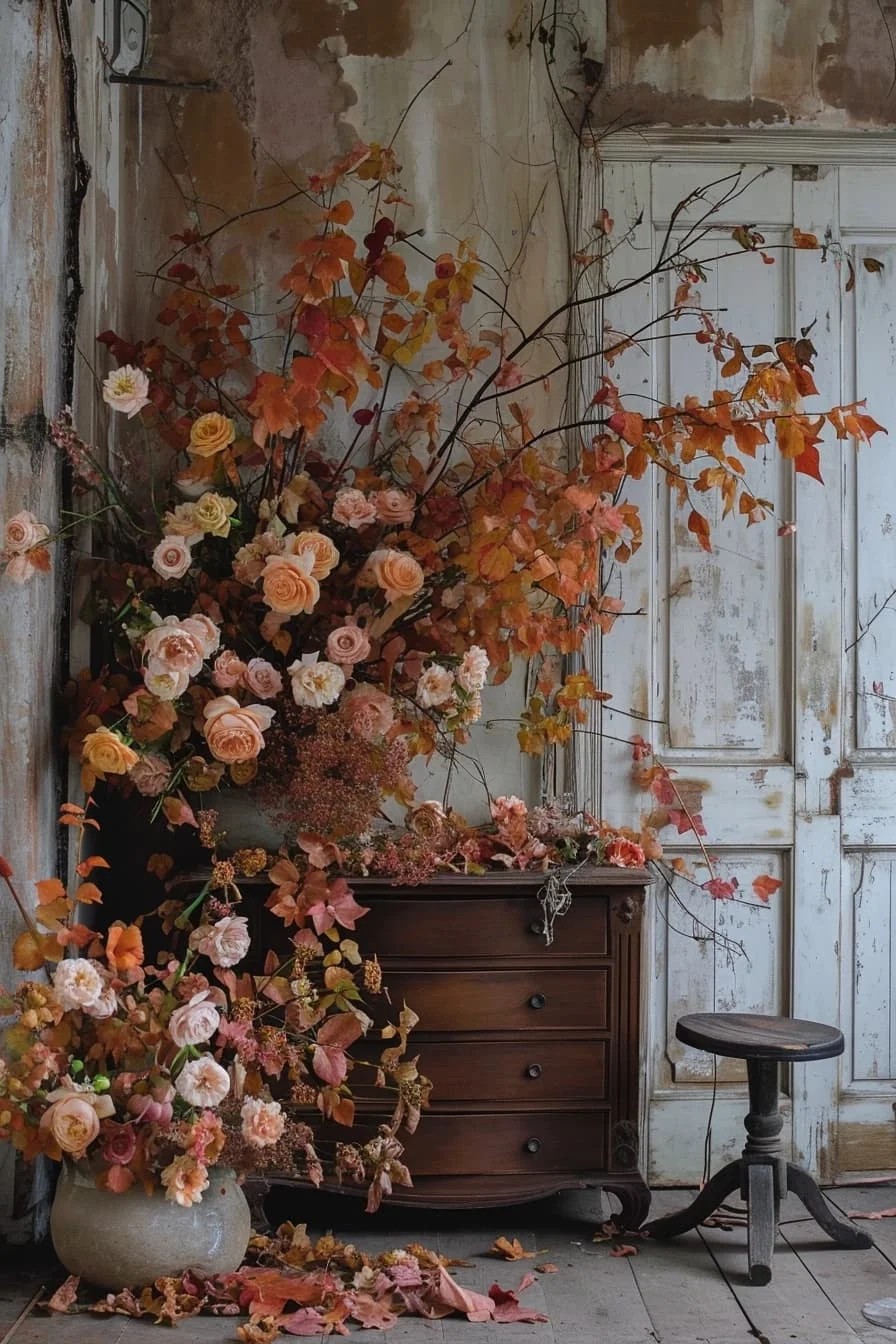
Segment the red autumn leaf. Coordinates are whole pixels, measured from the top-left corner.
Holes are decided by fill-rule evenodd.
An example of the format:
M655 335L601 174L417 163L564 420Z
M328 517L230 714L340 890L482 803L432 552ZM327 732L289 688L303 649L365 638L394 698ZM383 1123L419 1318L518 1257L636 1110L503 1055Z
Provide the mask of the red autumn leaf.
M344 1050L362 1034L361 1023L351 1013L341 1013L328 1019L318 1031L318 1038L313 1055L312 1066L316 1075L323 1081L337 1088L344 1080L348 1072L348 1063Z
M824 484L820 469L820 456L818 448L813 444L807 444L803 450L794 460L794 471L806 475Z
M782 881L774 878L767 874L758 876L753 880L752 887L754 893L761 902L767 903L769 899L782 885Z
M530 1323L546 1322L548 1318L543 1314L521 1306L517 1294L523 1291L535 1281L533 1274L526 1273L515 1291L502 1289L496 1282L489 1289L489 1296L495 1304L494 1318L496 1322L505 1323L517 1322Z
M644 419L638 412L630 412L617 411L608 419L608 425L610 429L626 442L636 447L642 442L644 435Z
M13 869L6 859L0 854L0 878L7 879L7 880L13 876Z
M369 908L360 906L354 899L353 895L345 879L339 878L329 884L329 891L323 900L309 906L307 912L314 924L316 932L320 934L332 926L334 922L353 931L357 919L368 913Z
M712 553L712 548L710 537L710 527L707 519L695 510L691 510L687 525L688 529L696 538L702 550Z
M738 884L737 879L726 880L716 877L703 884L703 890L707 891L714 899L733 899L738 888Z

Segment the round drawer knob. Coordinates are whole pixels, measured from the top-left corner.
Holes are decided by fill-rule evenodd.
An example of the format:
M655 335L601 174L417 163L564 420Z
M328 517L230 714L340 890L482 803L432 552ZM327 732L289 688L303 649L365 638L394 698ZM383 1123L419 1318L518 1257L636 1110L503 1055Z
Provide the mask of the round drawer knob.
M544 994L536 993L529 998L529 1006L534 1010L539 1010L545 1008L547 1000Z
M540 936L544 934L544 926L543 922L535 918L529 925L529 932L536 936Z
M541 1077L542 1073L542 1066L537 1063L532 1063L527 1067L526 1072L527 1076L532 1079L537 1079Z
M541 1140L535 1137L532 1137L525 1142L525 1150L530 1153L534 1154L539 1152L541 1148Z

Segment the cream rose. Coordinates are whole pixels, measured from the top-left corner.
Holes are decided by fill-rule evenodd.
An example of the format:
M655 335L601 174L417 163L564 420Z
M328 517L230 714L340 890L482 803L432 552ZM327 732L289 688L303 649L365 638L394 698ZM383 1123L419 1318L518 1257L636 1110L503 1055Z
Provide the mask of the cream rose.
M299 555L271 556L266 560L263 575L263 595L265 603L275 612L290 616L302 613L311 614L320 597L320 587L312 572L314 558L310 551Z
M48 538L50 530L48 526L42 523L29 511L21 511L7 521L5 528L4 547L7 552L20 555L42 544Z
M464 655L456 675L457 682L463 690L469 693L481 692L485 684L489 667L489 659L486 650L473 644Z
M165 535L153 553L153 569L164 579L178 579L183 577L189 569L192 562L192 554L189 544L183 536L173 535Z
M186 691L190 681L189 673L182 671L171 671L161 666L155 664L155 660L151 660L151 665L144 670L144 682L146 689L158 699L164 701L171 701L176 699Z
M327 661L308 663L296 661L287 669L290 676L293 697L297 705L312 708L320 708L335 703L345 686L345 673L338 665Z
M143 658L152 672L185 672L191 677L197 675L201 669L205 655L201 643L196 634L176 617L170 616L148 632L143 640Z
M141 795L148 797L156 797L163 793L170 780L171 774L171 764L163 757L157 754L147 753L139 758L129 771L129 777Z
M282 1136L285 1125L285 1120L280 1104L276 1102L268 1102L256 1097L247 1097L243 1102L241 1109L241 1132L244 1139L253 1147L265 1147L275 1144Z
M452 698L454 691L454 677L449 670L437 664L433 664L423 672L417 683L415 695L418 704L424 708L438 707L447 704Z
M220 631L213 621L206 615L199 613L186 618L181 623L181 627L195 638L201 651L203 658L208 658L217 650L220 644Z
M197 1059L189 1060L184 1064L175 1081L175 1091L191 1106L201 1108L218 1106L228 1094L230 1087L229 1074L209 1055L204 1055Z
M246 665L233 650L225 650L216 657L213 667L212 678L214 685L220 689L230 689L242 683L246 672Z
M171 1015L168 1026L169 1033L174 1044L180 1049L186 1046L197 1045L211 1039L220 1026L220 1015L214 1004L208 1001L210 990L204 990L192 996L189 1002L176 1009Z
M422 588L425 577L421 566L411 555L391 548L382 548L371 553L364 570L365 581L369 579L383 590L388 602L393 602L403 598L414 596Z
M400 525L412 523L416 509L416 501L414 497L397 489L392 488L375 492L372 497L378 519L386 525Z
M339 562L340 553L329 537L318 531L307 530L286 538L286 553L297 555L309 553L313 556L313 563L310 573L317 580L326 579Z
M55 998L64 1011L84 1009L100 999L105 989L105 983L95 963L85 958L71 958L60 961L53 973L53 988Z
M378 688L365 684L357 686L348 692L343 699L340 711L348 722L353 732L366 741L385 736L394 723L394 706L391 697Z
M338 524L357 530L377 522L377 509L373 502L366 497L361 490L349 488L338 492L333 503L332 516Z
M236 427L234 421L225 415L215 412L211 412L202 415L191 424L189 451L192 455L204 458L212 457L227 448L236 439Z
M204 733L211 753L217 760L229 764L255 759L264 747L263 731L270 727L274 712L271 708L261 705L240 706L232 696L221 696L209 702L204 709Z
M190 936L190 946L203 955L208 957L215 966L229 968L243 960L249 951L251 941L248 929L248 922L246 916L225 916L212 925L200 925Z
M200 539L203 534L202 529L197 526L193 516L195 503L184 503L176 506L173 511L169 511L164 515L163 524L165 535L182 537L189 543L194 543Z
M82 748L82 760L101 777L107 774L126 774L140 757L117 734L104 726L86 735Z
M334 663L352 666L369 658L371 650L370 640L364 629L354 625L346 625L334 629L328 636L326 650L328 659Z
M102 387L102 400L113 409L126 414L129 419L136 415L149 401L149 379L145 372L133 366L126 365L110 373L104 381Z
M244 677L244 684L249 691L264 700L273 698L283 690L283 681L280 672L267 660L259 658L250 659L246 667Z
M196 525L205 534L223 537L229 536L231 526L231 516L236 508L236 500L213 492L205 492L193 506L193 519Z
M165 1198L186 1209L202 1201L202 1195L209 1185L209 1175L206 1167L187 1154L181 1154L162 1170L160 1178L165 1192Z

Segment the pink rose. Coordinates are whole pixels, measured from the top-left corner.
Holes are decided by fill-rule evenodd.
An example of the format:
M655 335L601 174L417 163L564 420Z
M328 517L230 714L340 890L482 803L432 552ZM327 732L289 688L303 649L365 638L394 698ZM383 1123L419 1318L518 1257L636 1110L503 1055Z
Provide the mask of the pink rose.
M203 614L195 614L181 621L182 628L192 634L198 643L204 658L210 657L218 648L220 644L220 631L213 621L207 616Z
M197 636L174 616L169 616L146 634L143 643L143 657L151 674L184 672L191 677L197 675L201 669L205 655L200 641Z
M280 1104L276 1102L268 1102L256 1097L247 1097L242 1104L241 1113L241 1132L244 1139L253 1147L266 1147L274 1144L282 1137L285 1121Z
M112 1165L126 1165L133 1159L137 1145L137 1134L134 1124L110 1122L105 1127L101 1155L104 1161Z
M242 683L246 670L246 665L233 650L225 650L216 657L213 667L212 680L216 687L220 689L230 689Z
M39 522L35 515L29 511L21 511L7 521L5 529L4 549L12 555L20 555L43 543L49 535L49 527Z
M394 723L394 706L391 697L378 688L362 683L349 691L342 700L340 711L356 735L367 741L371 741L386 734Z
M157 1125L164 1127L170 1124L173 1116L174 1088L169 1084L159 1084L151 1089L148 1094L134 1094L127 1100L126 1109L138 1122Z
M364 661L370 656L371 648L369 639L365 630L355 625L345 625L332 630L328 637L326 649L327 657L331 662L344 665L352 665Z
M374 492L372 497L379 520L385 524L390 525L408 524L413 521L416 510L416 501L413 496L394 488Z
M179 579L187 573L192 562L192 555L189 543L183 536L166 535L157 546L153 554L153 569L164 579Z
M150 753L142 756L130 769L128 775L140 794L147 797L156 797L164 792L170 780L171 774L171 765L164 757Z
M249 950L251 940L248 930L248 922L246 916L225 916L213 925L203 925L197 928L190 937L190 943L200 954L208 957L214 965L227 968L232 966L243 960Z
M457 681L463 690L469 693L475 693L481 691L485 684L489 666L489 659L486 650L473 644L464 655L457 673Z
M186 1209L202 1201L202 1193L209 1187L209 1177L207 1168L189 1155L183 1154L174 1158L170 1164L163 1169L160 1179L167 1199Z
M283 688L282 676L270 662L261 658L253 658L247 663L244 675L244 684L249 691L263 700L267 700L273 698L281 692Z
M216 1007L209 1000L210 991L206 990L194 995L188 1003L178 1008L172 1013L168 1026L169 1033L174 1044L180 1049L186 1046L196 1045L210 1040L219 1027L220 1015Z
M230 1079L228 1073L209 1055L204 1055L199 1058L188 1060L179 1073L175 1082L176 1091L190 1106L201 1108L214 1108L222 1102L230 1090Z
M349 488L338 492L333 503L332 514L335 521L347 527L358 530L377 522L377 508L360 490Z
M211 754L227 765L255 759L264 747L263 731L270 727L274 712L271 708L261 705L240 706L232 696L221 696L209 702L204 709L204 732Z

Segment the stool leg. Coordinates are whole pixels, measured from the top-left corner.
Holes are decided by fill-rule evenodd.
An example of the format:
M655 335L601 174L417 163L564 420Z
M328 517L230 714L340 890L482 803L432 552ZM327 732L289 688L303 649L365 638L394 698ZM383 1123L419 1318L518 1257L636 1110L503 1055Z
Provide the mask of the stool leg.
M733 1161L716 1173L694 1200L685 1209L650 1222L641 1228L641 1235L658 1239L668 1239L696 1227L718 1208L725 1198L741 1186L741 1161Z
M750 1281L755 1285L768 1285L772 1276L771 1263L778 1218L779 1203L775 1191L774 1169L771 1165L754 1163L746 1170L746 1179L748 1203L748 1260Z
M787 1163L787 1189L797 1195L816 1222L833 1240L843 1247L853 1249L868 1249L873 1247L874 1243L871 1237L835 1211L809 1173L792 1163Z

